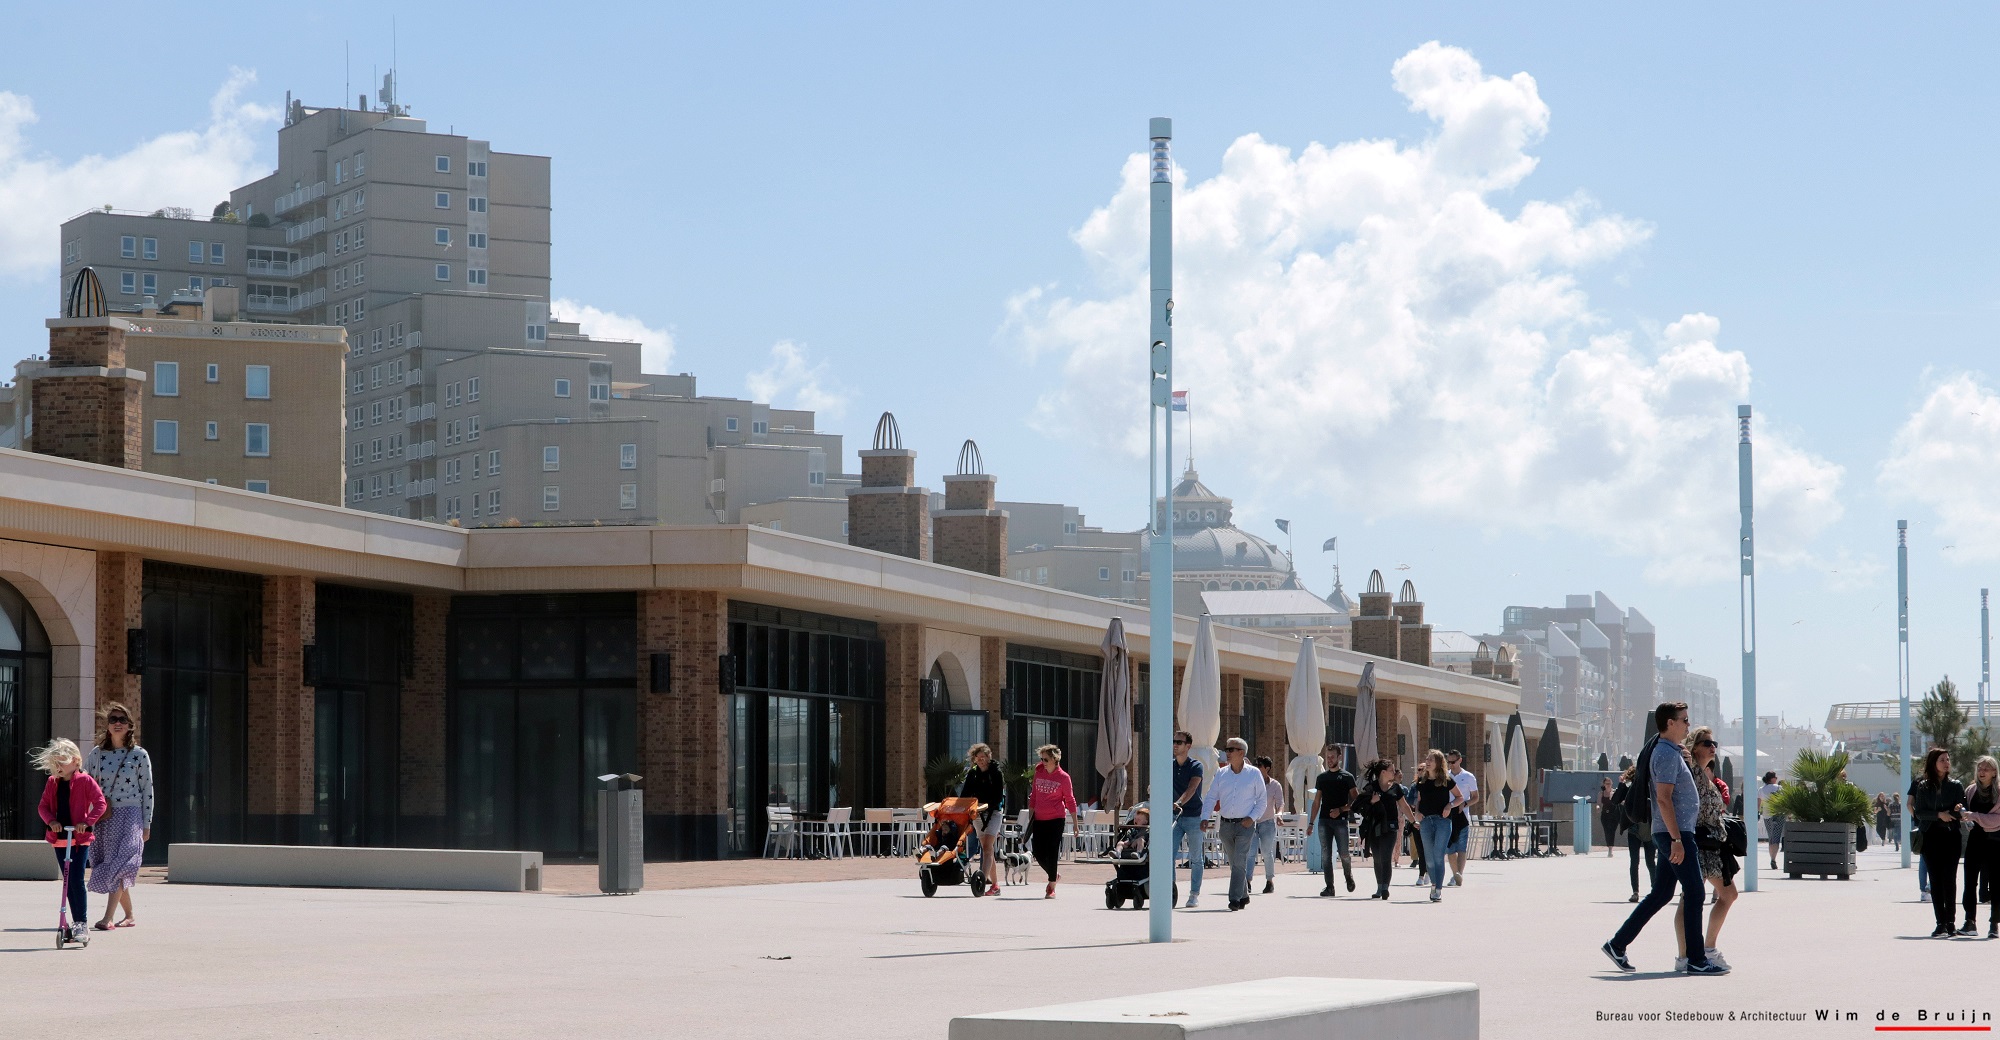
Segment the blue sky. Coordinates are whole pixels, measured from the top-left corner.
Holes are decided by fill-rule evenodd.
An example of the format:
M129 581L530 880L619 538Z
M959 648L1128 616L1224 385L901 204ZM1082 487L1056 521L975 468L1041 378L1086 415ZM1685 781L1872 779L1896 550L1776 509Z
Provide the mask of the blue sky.
M18 46L0 76L0 356L38 351L54 300L55 224L91 204L211 206L242 172L269 169L283 93L330 105L387 67L396 20L404 98L434 124L554 159L556 296L606 312L606 329L647 329L711 393L758 393L820 407L857 448L882 409L894 410L929 482L947 470L963 437L977 438L1006 498L1071 501L1108 528L1143 520L1143 315L1135 323L1131 167L1151 115L1173 116L1182 182L1181 383L1193 393L1202 474L1257 532L1292 518L1305 576L1322 592L1331 579L1319 542L1338 534L1351 590L1374 568L1412 579L1442 626L1495 629L1502 607L1601 589L1656 622L1662 649L1737 690L1733 410L1744 399L1759 412L1762 710L1823 722L1825 704L1894 693L1894 520L1912 521L1913 673L1977 680L1977 588L2000 583L2000 404L1990 350L1996 295L1991 11L1695 7L1636 14L1564 6L1260 7L1252 15L1195 5L1016 5L986 13L911 6L594 5L552 20L545 5L307 5L286 12L222 3L173 22L140 5L101 5L131 32L115 49L56 10L15 12Z

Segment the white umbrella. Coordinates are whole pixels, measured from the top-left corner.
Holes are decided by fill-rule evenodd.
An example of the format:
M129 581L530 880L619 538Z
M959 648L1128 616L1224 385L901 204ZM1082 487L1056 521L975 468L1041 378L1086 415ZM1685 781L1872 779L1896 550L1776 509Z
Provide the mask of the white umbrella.
M1375 695L1374 662L1365 662L1357 684L1354 735L1355 754L1362 766L1378 757L1377 717Z
M1525 814L1528 761L1525 747L1526 743L1525 728L1518 712L1510 716L1508 723L1508 741L1507 758L1508 784L1511 789L1509 804L1522 806L1515 814Z
M1133 750L1131 711L1132 707L1129 652L1121 618L1113 617L1100 647L1104 660L1101 683L1096 755L1097 768L1104 778L1099 804L1106 809L1122 809L1124 805Z
M1503 792L1507 784L1506 745L1503 723L1488 722L1487 744L1493 751L1487 758L1485 765L1485 803L1489 812L1493 812L1492 806L1498 805L1500 814L1504 815L1506 811Z
M1306 635L1301 642L1300 651L1287 695L1285 718L1288 742L1294 755L1287 771L1293 794L1295 811L1304 811L1309 805L1308 797L1321 766L1317 757L1325 738L1325 711L1319 684L1319 668L1314 637Z
M1209 785L1216 774L1219 756L1215 746L1220 730L1220 678L1219 659L1215 650L1212 619L1205 612L1200 619L1195 641L1184 672L1178 713L1180 728L1188 732L1194 742L1189 755L1204 765L1202 797L1206 799Z

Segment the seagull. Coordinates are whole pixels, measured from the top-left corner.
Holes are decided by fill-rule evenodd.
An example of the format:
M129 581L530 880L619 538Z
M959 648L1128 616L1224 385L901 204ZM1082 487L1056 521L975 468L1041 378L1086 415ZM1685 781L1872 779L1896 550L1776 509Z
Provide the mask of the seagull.
M1411 566L1406 563L1404 564L1399 564L1396 568L1396 570L1403 571L1411 570Z

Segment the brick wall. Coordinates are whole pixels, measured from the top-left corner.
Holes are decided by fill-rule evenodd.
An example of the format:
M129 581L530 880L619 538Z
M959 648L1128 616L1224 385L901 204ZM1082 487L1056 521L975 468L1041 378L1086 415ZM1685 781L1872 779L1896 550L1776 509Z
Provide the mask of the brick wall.
M135 553L99 552L96 557L97 575L97 631L95 696L98 709L114 701L124 703L136 719L142 722L141 676L127 674L127 629L143 627L143 558Z
M901 492L858 492L848 496L849 543L855 546L920 560L930 560L932 531L928 492L923 489L911 488Z
M1291 757L1289 740L1284 721L1284 709L1289 688L1289 681L1267 681L1263 712L1259 722L1260 731L1267 735L1263 740L1264 748L1253 750L1253 754L1269 755L1274 760L1274 773L1282 782Z
M987 717L988 742L995 750L995 758L1006 759L1008 751L1008 723L1000 717L1001 691L1006 682L1005 639L992 637L982 637L980 641L980 704Z
M1431 663L1432 626L1425 624L1403 624L1399 636L1398 659L1410 663L1427 666Z
M140 382L127 377L87 376L47 376L31 381L34 421L31 449L38 453L125 469L142 469L142 456Z
M1401 659L1402 622L1394 616L1381 617L1355 617L1350 622L1352 650L1389 659Z
M1401 702L1393 698L1378 697L1376 701L1377 733L1377 746L1373 756L1392 762L1400 762L1396 752L1396 738L1398 730Z
M1007 516L999 511L958 513L948 511L934 515L931 560L944 565L996 576L1006 577L1007 535Z
M885 644L885 696L884 719L885 795L891 805L920 805L923 801L922 769L925 762L925 729L919 707L918 683L921 678L922 628L916 624L884 624L878 627Z
M718 591L654 589L639 593L639 624L640 756L645 768L646 811L650 814L721 816L727 809L727 747L723 698L719 695L721 660L728 648L727 601ZM671 654L669 691L653 694L651 654L660 652Z
M1463 768L1472 773L1480 785L1480 803L1473 808L1475 812L1485 813L1490 811L1495 793L1487 791L1485 787L1486 756L1484 747L1487 735L1487 716L1483 713L1466 713L1467 745L1463 750L1465 757Z
M1224 672L1220 676L1220 741L1243 736L1241 724L1242 698L1242 678L1240 674ZM1260 752L1253 747L1249 753L1253 757Z
M409 675L404 681L401 699L401 813L406 822L405 839L430 831L430 842L441 843L445 840L446 784L446 636L451 596L438 594L419 594L412 597L412 658Z
M309 577L288 575L264 577L262 599L261 659L252 659L247 676L247 810L253 821L252 833L267 840L289 843L301 840L298 818L309 815L313 809L314 691L303 684L303 649L307 634L316 631L315 582Z

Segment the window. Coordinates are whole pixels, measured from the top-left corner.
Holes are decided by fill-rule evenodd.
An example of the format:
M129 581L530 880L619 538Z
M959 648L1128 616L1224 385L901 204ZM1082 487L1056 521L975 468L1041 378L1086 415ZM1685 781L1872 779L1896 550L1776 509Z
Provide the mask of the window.
M441 209L452 209L451 193L443 191L435 192L434 201L434 208Z
M478 285L483 286L487 284L487 270L479 268L467 268L467 282L471 285Z
M843 537L849 536L849 522L844 520L841 523L841 532Z
M726 417L725 424L725 428L727 432L737 432L739 427L738 424L738 417Z
M446 408L456 407L460 402L460 383L455 381L445 384L444 390L444 404Z
M556 471L560 469L560 447L552 445L543 447L543 471Z
M205 366L205 381L208 383L219 383L219 364L210 363Z
M127 259L136 258L137 254L137 239L133 236L122 236L120 242L120 256Z
M619 469L624 470L632 470L637 468L637 444L620 444L619 453Z
M158 239L150 237L144 237L141 243L141 258L149 261L158 260Z
M137 290L137 275L131 272L122 272L120 276L120 290L122 294L129 295L135 294Z
M381 461L384 456L384 442L382 438L373 438L370 443L370 461Z
M479 438L481 425L479 416L471 416L466 421L466 440L475 440Z
M202 293L204 286L204 279L200 276L191 276L189 279L189 291L193 293Z
M358 440L352 443L350 453L350 465L359 465L365 461L365 457L366 449L363 442Z
M461 510L461 499L457 497L452 497L445 500L445 520L455 520L460 518Z
M487 198L478 196L467 196L468 212L484 213L488 212Z
M80 258L80 240L70 240L64 244L64 261L66 265L77 262Z
M357 405L350 408L349 429L357 429L366 424L366 406Z
M610 387L608 383L598 383L594 382L587 385L588 400L595 402L608 402L610 398Z
M361 368L357 367L350 372L350 393L361 393L365 388L365 377Z
M444 440L446 445L456 444L459 439L460 422L456 421L445 422L444 431Z
M1099 581L1108 581L1110 578L1110 569L1107 567L1099 567Z
M468 176L482 178L488 176L488 165L487 161L468 161L467 165L468 171Z
M501 471L501 458L499 450L493 450L488 452L488 465L487 467L489 475L498 476Z
M390 384L402 383L404 376L404 369L405 361L400 359L388 363L386 379Z
M369 335L368 348L371 352L378 352L383 348L384 342L384 332L380 329L376 329L371 331Z
M153 425L154 454L177 454L179 450L178 445L178 422L173 420L154 420Z
M560 509L560 487L551 485L542 487L542 507L544 511L556 511Z
M357 213L365 208L365 202L366 194L365 189L358 189L352 193L352 207Z
M251 492L263 494L268 494L270 490L268 480L247 480L245 484L245 489Z
M479 402L480 397L480 377L471 377L465 381L466 395L465 399L469 403Z
M636 510L638 500L638 485L634 483L625 483L620 485L619 492L619 510Z
M195 264L201 264L205 262L206 253L204 243L199 241L190 241L188 245L188 262Z
M437 173L449 173L451 169L451 160L449 156L439 155L435 157L435 169Z
M557 378L554 382L554 396L558 398L566 398L570 397L570 379Z
M480 452L475 451L470 453L469 457L471 465L470 467L471 471L470 475L472 479L479 479L482 475L482 461L483 457Z
M379 425L383 420L384 403L378 401L369 405L369 425Z
M350 481L348 487L348 497L351 502L358 502L363 499L365 486L362 479L357 478Z
M208 263L219 266L225 262L225 244L220 242L211 242L208 246Z
M383 492L382 483L382 476L378 474L369 478L369 498L380 498Z
M752 427L752 433L755 435L764 435L768 433L768 422L764 420L753 420Z
M388 400L387 418L391 422L399 421L402 417L404 410L402 396L396 396Z
M378 388L382 385L382 365L373 365L368 368L369 378L369 385L371 389Z
M402 457L405 439L404 434L394 434L389 437L387 456L392 459Z
M346 178L345 169L345 160L335 162L333 180L336 185L343 183Z
M338 255L345 252L347 248L348 236L347 232L341 232L333 237L333 254Z
M270 426L266 423L245 423L245 456L265 457L270 455Z
M219 422L211 420L204 423L204 439L208 441L214 441L219 440Z
M1125 582L1132 582L1136 580L1136 570L1132 569L1123 569L1121 572L1121 580Z
M444 282L448 282L452 279L451 268L449 264L440 263L435 265L434 277L436 281Z
M153 379L155 396L179 396L178 385L179 364L175 362L157 362L154 364Z
M351 176L358 177L364 174L366 169L366 151L358 151L352 157L350 163Z
M481 232L468 232L466 237L468 247L476 249L485 249L488 245L488 237L487 233Z
M547 337L546 325L540 324L529 324L527 327L526 337L528 341L535 342L545 342Z
M271 399L270 370L269 365L245 365L245 399Z
M443 246L449 246L451 243L451 229L447 227L436 227L434 230L434 240L436 245Z
M1046 585L1048 581L1049 568L1045 567L1038 567L1036 570L1035 584Z
M148 296L153 296L157 295L157 275L148 273L143 275L141 279L142 283L142 294Z
M487 492L487 513L490 515L497 515L499 510L500 495L500 491L496 489Z
M461 460L454 458L445 461L443 483L454 483L462 479L462 471Z

